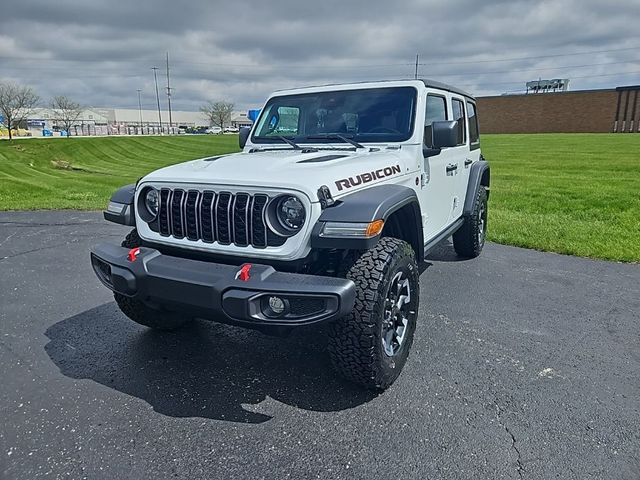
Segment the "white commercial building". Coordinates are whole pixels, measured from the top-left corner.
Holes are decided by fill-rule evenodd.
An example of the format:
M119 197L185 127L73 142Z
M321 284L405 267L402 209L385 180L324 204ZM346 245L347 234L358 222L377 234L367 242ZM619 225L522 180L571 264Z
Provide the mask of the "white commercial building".
M171 127L169 131L169 111L161 110L159 115L158 110L146 109L126 109L89 107L83 110L70 133L72 135L151 134L162 132L179 133L180 129L186 129L196 127L206 127L211 126L209 120L203 112L196 112L175 110L171 112ZM27 126L32 135L41 135L45 130L57 132L63 128L62 123L57 119L54 111L48 108L36 108L27 119ZM253 125L246 112L233 112L228 126L238 128L246 127Z

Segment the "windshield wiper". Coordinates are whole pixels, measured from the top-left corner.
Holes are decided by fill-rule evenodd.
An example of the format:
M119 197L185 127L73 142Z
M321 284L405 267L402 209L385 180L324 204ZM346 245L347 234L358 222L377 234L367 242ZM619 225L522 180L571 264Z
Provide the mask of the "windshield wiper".
M337 139L341 140L346 143L348 143L357 148L367 148L363 146L363 145L348 137L337 133L331 133L327 134L323 134L309 135L304 137L305 140L322 139Z
M283 141L291 146L296 150L300 150L302 149L300 146L290 139L284 136L280 136L275 137Z
M311 147L302 147L289 138L282 136L274 136L268 138L275 138L281 140L292 147L295 150L299 150L303 153L310 153L317 152L318 149ZM286 148L278 148L280 147L266 149L262 147L253 147L249 153L253 153L263 151L282 150L286 150Z

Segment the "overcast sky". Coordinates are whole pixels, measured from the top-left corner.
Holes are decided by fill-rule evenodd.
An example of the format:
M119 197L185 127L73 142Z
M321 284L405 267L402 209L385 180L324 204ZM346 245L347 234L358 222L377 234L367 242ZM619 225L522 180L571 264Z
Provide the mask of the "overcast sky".
M0 14L0 77L32 85L45 102L53 95L66 95L89 106L137 108L137 88L142 89L143 108L156 108L152 66L158 66L162 107L166 107L165 53L169 51L174 110L196 110L205 100L232 100L240 110L261 105L267 94L276 89L317 84L378 79L413 78L415 55L420 54L419 75L447 82L481 96L523 90L526 81L541 78L569 78L571 90L640 84L640 0L615 1L589 0L518 1L508 0L415 0L411 1L285 0L242 1L178 0L32 0L5 2Z

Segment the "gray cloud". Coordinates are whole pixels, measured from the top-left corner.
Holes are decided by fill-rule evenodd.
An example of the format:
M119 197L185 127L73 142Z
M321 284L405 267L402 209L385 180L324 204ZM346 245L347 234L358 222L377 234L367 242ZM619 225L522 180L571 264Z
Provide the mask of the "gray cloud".
M457 1L411 0L402 2L326 0L314 3L295 0L271 0L267 2L231 2L146 0L101 2L32 0L28 2L14 2L0 15L0 76L32 85L44 99L64 93L88 105L100 106L137 107L137 87L143 90L143 103L152 109L156 99L151 66L164 67L165 51L171 54L173 105L175 109L196 109L207 99L232 99L241 109L259 105L271 90L303 85L377 79L412 78L415 53L420 53L420 75L455 84L480 95L522 90L527 79L569 77L573 89L609 87L640 83L640 40L633 19L640 18L640 2L601 2L593 0L519 1ZM158 73L161 89L166 81L162 68Z

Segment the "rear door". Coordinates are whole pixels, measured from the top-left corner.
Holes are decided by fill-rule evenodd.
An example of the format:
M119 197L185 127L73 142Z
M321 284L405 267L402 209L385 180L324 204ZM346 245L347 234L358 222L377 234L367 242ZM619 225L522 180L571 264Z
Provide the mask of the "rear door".
M453 95L451 99L452 120L458 120L458 146L448 149L451 155L449 165L449 171L452 176L454 187L452 202L450 206L448 221L451 223L461 216L464 204L469 174L470 154L467 115L465 104L465 98Z

